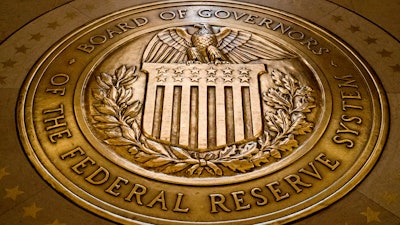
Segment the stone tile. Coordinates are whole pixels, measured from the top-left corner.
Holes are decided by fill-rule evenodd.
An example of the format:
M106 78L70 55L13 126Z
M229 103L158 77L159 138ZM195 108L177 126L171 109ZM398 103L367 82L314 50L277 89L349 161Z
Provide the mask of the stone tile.
M400 195L398 191L400 188L400 171L397 169L400 164L400 157L398 157L398 147L400 144L400 139L397 132L400 128L400 118L397 112L400 112L400 94L388 94L389 103L391 104L391 117L390 130L387 143L378 162L370 174L358 188L359 191L390 211L394 214L400 217ZM371 188L372 185L375 188Z
M87 212L65 199L44 182L30 164L20 145L15 120L15 108L20 87L26 75L36 61L51 45L74 29L103 16L132 5L132 0L111 1L77 0L57 0L53 1L41 0L32 1L22 0L17 1L3 0L0 9L0 41L15 31L21 29L0 45L0 117L0 134L2 134L0 149L0 224L76 224L76 219L81 224L89 224L108 225L113 223ZM367 178L347 196L324 210L292 224L323 225L339 224L348 225L371 224L400 225L400 187L399 158L396 153L400 140L398 133L400 129L400 44L379 28L349 11L348 9L355 11L384 28L399 39L400 33L398 21L400 5L399 1L385 0L380 1L366 0L362 2L353 0L332 0L328 1L304 0L265 0L262 4L298 15L333 32L361 53L372 66L380 78L387 92L391 113L391 126L387 144L378 163ZM156 1L138 0L135 4L151 3ZM22 26L45 12L49 12L23 27ZM251 3L262 3L258 0L247 0ZM340 5L349 9L340 8Z
M387 210L368 198L364 195L357 191L353 191L341 200L330 206L326 209L312 216L290 224L297 225L333 225L331 224L340 225L357 225L374 224L397 225L400 221L400 219Z

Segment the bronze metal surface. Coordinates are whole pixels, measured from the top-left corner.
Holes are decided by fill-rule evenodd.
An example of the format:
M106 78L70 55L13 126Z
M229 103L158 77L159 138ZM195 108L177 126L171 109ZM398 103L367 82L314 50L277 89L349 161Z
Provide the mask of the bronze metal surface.
M20 93L17 122L22 143L29 158L39 172L51 185L68 198L90 211L119 223L191 224L286 223L308 215L327 206L346 194L367 175L380 155L388 130L388 109L385 94L373 70L349 45L327 31L301 18L278 10L250 4L227 1L169 1L130 8L113 13L92 22L66 36L47 51L31 70Z

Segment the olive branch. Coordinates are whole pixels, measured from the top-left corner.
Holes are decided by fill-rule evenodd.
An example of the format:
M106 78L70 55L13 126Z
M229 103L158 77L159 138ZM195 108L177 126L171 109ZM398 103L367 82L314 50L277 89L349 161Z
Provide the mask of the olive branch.
M311 132L313 127L313 123L306 121L306 113L310 113L315 106L315 100L312 96L312 89L308 86L301 86L297 80L289 74L286 74L278 70L274 70L271 74L275 87L267 89L269 90L263 93L263 100L272 110L265 113L264 117L265 119L264 135L259 138L260 150L263 152L268 151L273 158L278 159L282 157L281 152L291 151L298 146L298 142L295 138L295 136L304 135Z
M141 110L142 105L140 101L134 99L133 96L134 89L130 86L139 78L135 73L136 67L127 68L124 64L114 72L116 73L112 75L106 73L102 73L98 76L96 78L99 88L92 89L92 96L99 102L93 105L99 114L91 116L96 122L93 126L102 131L109 137L103 141L110 145L120 146L131 145L136 146L140 141L141 131L137 118Z
M157 142L148 138L141 133L141 128L138 122L142 107L141 101L135 99L133 86L139 76L135 74L136 67L129 67L123 65L117 69L113 75L106 73L101 73L96 79L99 88L92 89L92 95L98 101L93 105L98 114L91 116L96 122L92 125L97 129L103 131L108 138L102 141L111 146L121 146L126 147L128 152L133 156L132 160L145 168L168 174L173 174L183 171L190 175L202 175L204 171L211 175L223 176L225 169L235 172L244 173L261 166L273 160L277 160L283 157L282 153L291 151L299 145L295 137L299 135L303 135L312 131L313 124L306 120L306 113L310 113L312 108L315 107L311 88L307 86L301 86L298 81L289 74L285 74L277 69L271 73L275 87L269 88L267 92L263 93L263 102L272 109L264 115L265 125L263 134L256 142L252 141L239 146L235 145L227 146L221 149L203 153Z

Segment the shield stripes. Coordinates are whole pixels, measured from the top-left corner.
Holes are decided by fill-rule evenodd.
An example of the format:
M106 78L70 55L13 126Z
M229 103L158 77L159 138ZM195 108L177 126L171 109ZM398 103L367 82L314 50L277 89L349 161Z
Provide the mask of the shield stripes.
M265 72L264 64L237 64L219 65L197 64L192 65L178 64L144 63L142 69L148 73L145 104L142 124L143 130L146 135L162 141L200 151L220 147L256 137L262 133L262 110L260 96L258 75Z

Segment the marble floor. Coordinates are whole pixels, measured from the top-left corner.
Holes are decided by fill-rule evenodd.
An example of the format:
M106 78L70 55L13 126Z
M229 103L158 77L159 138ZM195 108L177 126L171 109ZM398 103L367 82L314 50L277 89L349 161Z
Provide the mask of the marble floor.
M34 0L2 0L0 4L0 130L1 137L0 154L0 224L31 225L64 225L85 224L108 225L114 223L93 214L68 201L49 186L36 172L25 155L18 138L15 113L19 91L26 75L37 59L54 43L70 31L109 12L150 1L138 0L103 0L99 1L93 0ZM361 225L365 224L400 225L400 155L398 148L400 141L400 8L400 0L279 0L242 0L249 3L261 4L286 11L304 18L326 28L343 39L359 52L370 64L376 72L386 91L390 109L390 128L388 138L382 154L373 170L354 190L332 205L307 217L291 223L297 225Z

